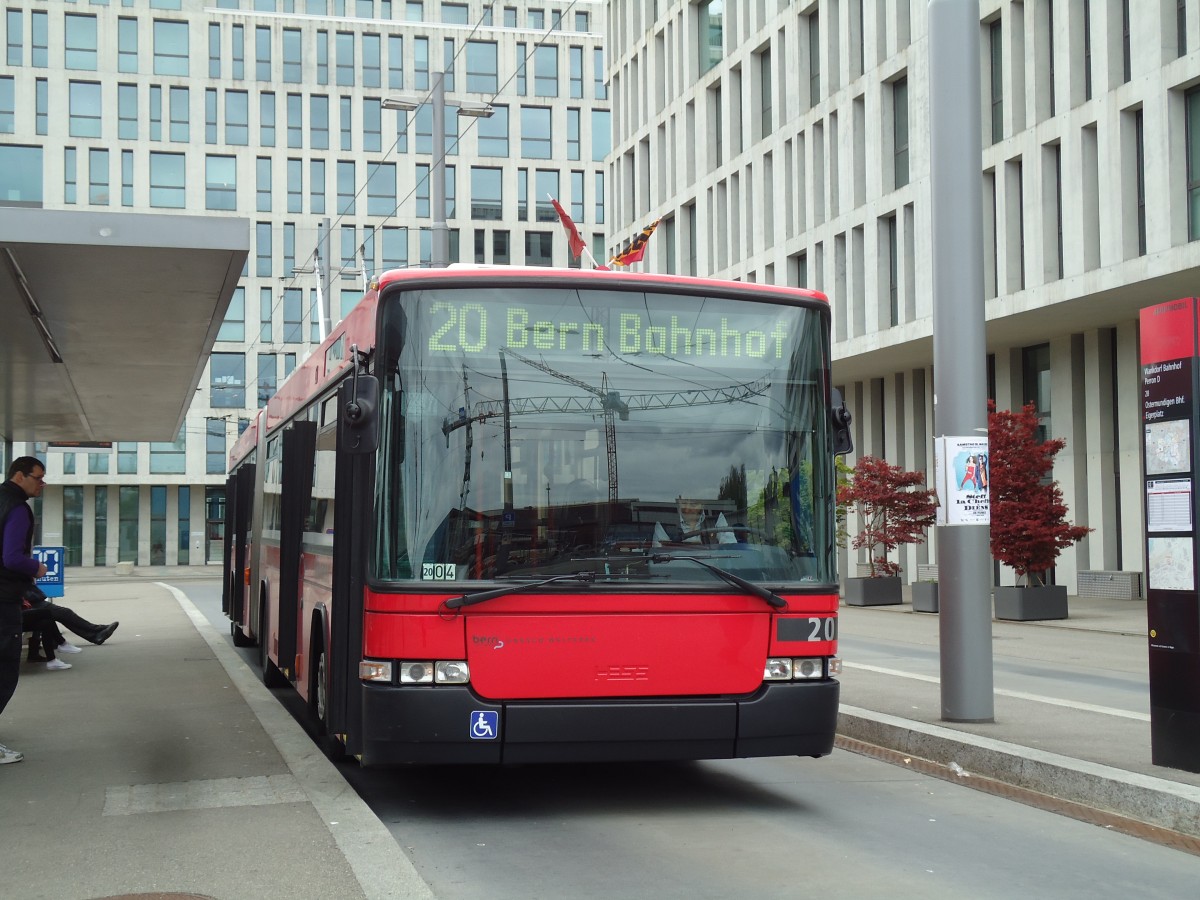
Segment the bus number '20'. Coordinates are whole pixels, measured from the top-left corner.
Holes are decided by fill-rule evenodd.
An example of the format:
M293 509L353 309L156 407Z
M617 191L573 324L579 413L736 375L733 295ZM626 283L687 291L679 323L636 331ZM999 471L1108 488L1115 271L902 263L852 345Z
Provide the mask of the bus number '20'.
M429 352L453 353L458 351L469 352L481 352L486 345L487 325L487 310L480 304L454 304L444 301L438 301L431 306L431 315L438 316L441 312L446 314L446 320L438 326L429 340Z

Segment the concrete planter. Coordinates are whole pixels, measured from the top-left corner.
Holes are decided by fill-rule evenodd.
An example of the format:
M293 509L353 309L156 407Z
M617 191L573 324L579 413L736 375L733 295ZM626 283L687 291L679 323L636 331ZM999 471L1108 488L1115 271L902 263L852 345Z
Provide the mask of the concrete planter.
M902 603L901 581L899 576L885 576L874 578L852 578L846 580L845 591L845 600L848 606L898 605Z
M925 582L914 582L911 586L913 612L939 613L939 605L938 582Z
M995 618L1003 620L1024 621L1036 621L1068 618L1067 596L1066 587L1058 585L1028 587L998 586L994 588L994 606Z

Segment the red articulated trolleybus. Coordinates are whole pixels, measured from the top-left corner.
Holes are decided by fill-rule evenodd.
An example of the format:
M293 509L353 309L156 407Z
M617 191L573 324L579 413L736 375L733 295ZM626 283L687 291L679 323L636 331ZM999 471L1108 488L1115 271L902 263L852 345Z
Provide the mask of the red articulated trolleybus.
M350 754L364 765L694 759L827 754L832 750L839 702L834 454L849 450L849 417L830 383L830 314L825 296L774 286L606 271L453 267L387 272L270 400L233 449L228 483L224 603L236 644L258 646L266 683L295 686L333 754Z

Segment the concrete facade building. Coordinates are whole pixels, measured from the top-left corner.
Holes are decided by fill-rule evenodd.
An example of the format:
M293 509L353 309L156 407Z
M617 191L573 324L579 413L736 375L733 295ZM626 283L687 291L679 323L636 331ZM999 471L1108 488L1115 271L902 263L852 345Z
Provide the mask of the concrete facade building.
M145 213L177 212L251 219L253 233L250 254L183 427L172 442L116 441L109 447L53 447L35 439L11 450L45 455L49 477L40 515L42 544L66 546L68 565L202 564L220 561L226 455L238 433L322 335L322 308L335 323L361 297L366 277L387 269L430 264L434 223L429 176L437 171L430 85L445 72L445 190L451 261L576 266L549 198L559 198L597 254L606 243L606 157L610 148L610 117L604 69L604 6L588 0L498 3L481 0L123 0L52 3L12 0L4 5L5 65L0 71L0 205ZM129 404L155 387L148 382L129 385ZM466 118L458 110L491 106L491 118Z
M725 0L613 0L608 15L613 127L609 234L615 239L663 217L646 257L648 269L807 286L827 292L833 307L834 375L855 417L856 452L933 474L933 408L927 0L756 0L744 3ZM1060 557L1054 578L1074 593L1081 570L1144 570L1137 310L1158 302L1200 293L1200 2L1196 0L981 0L979 34L988 392L1001 409L1036 403L1046 435L1068 440L1054 467L1073 520L1094 531ZM904 549L899 559L909 579L933 553L932 542ZM1014 583L1011 570L997 571L1000 583Z

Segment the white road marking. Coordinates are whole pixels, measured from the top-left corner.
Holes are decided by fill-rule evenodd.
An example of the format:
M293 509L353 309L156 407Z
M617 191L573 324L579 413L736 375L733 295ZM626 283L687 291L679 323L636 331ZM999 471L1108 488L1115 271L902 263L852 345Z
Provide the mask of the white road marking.
M1150 721L1150 714L1051 697L1024 692L995 688L994 694L1001 696L1053 705L1083 711L1087 711L1146 722ZM906 672L899 670L843 660L843 667L916 680L934 684L940 684L939 677Z

